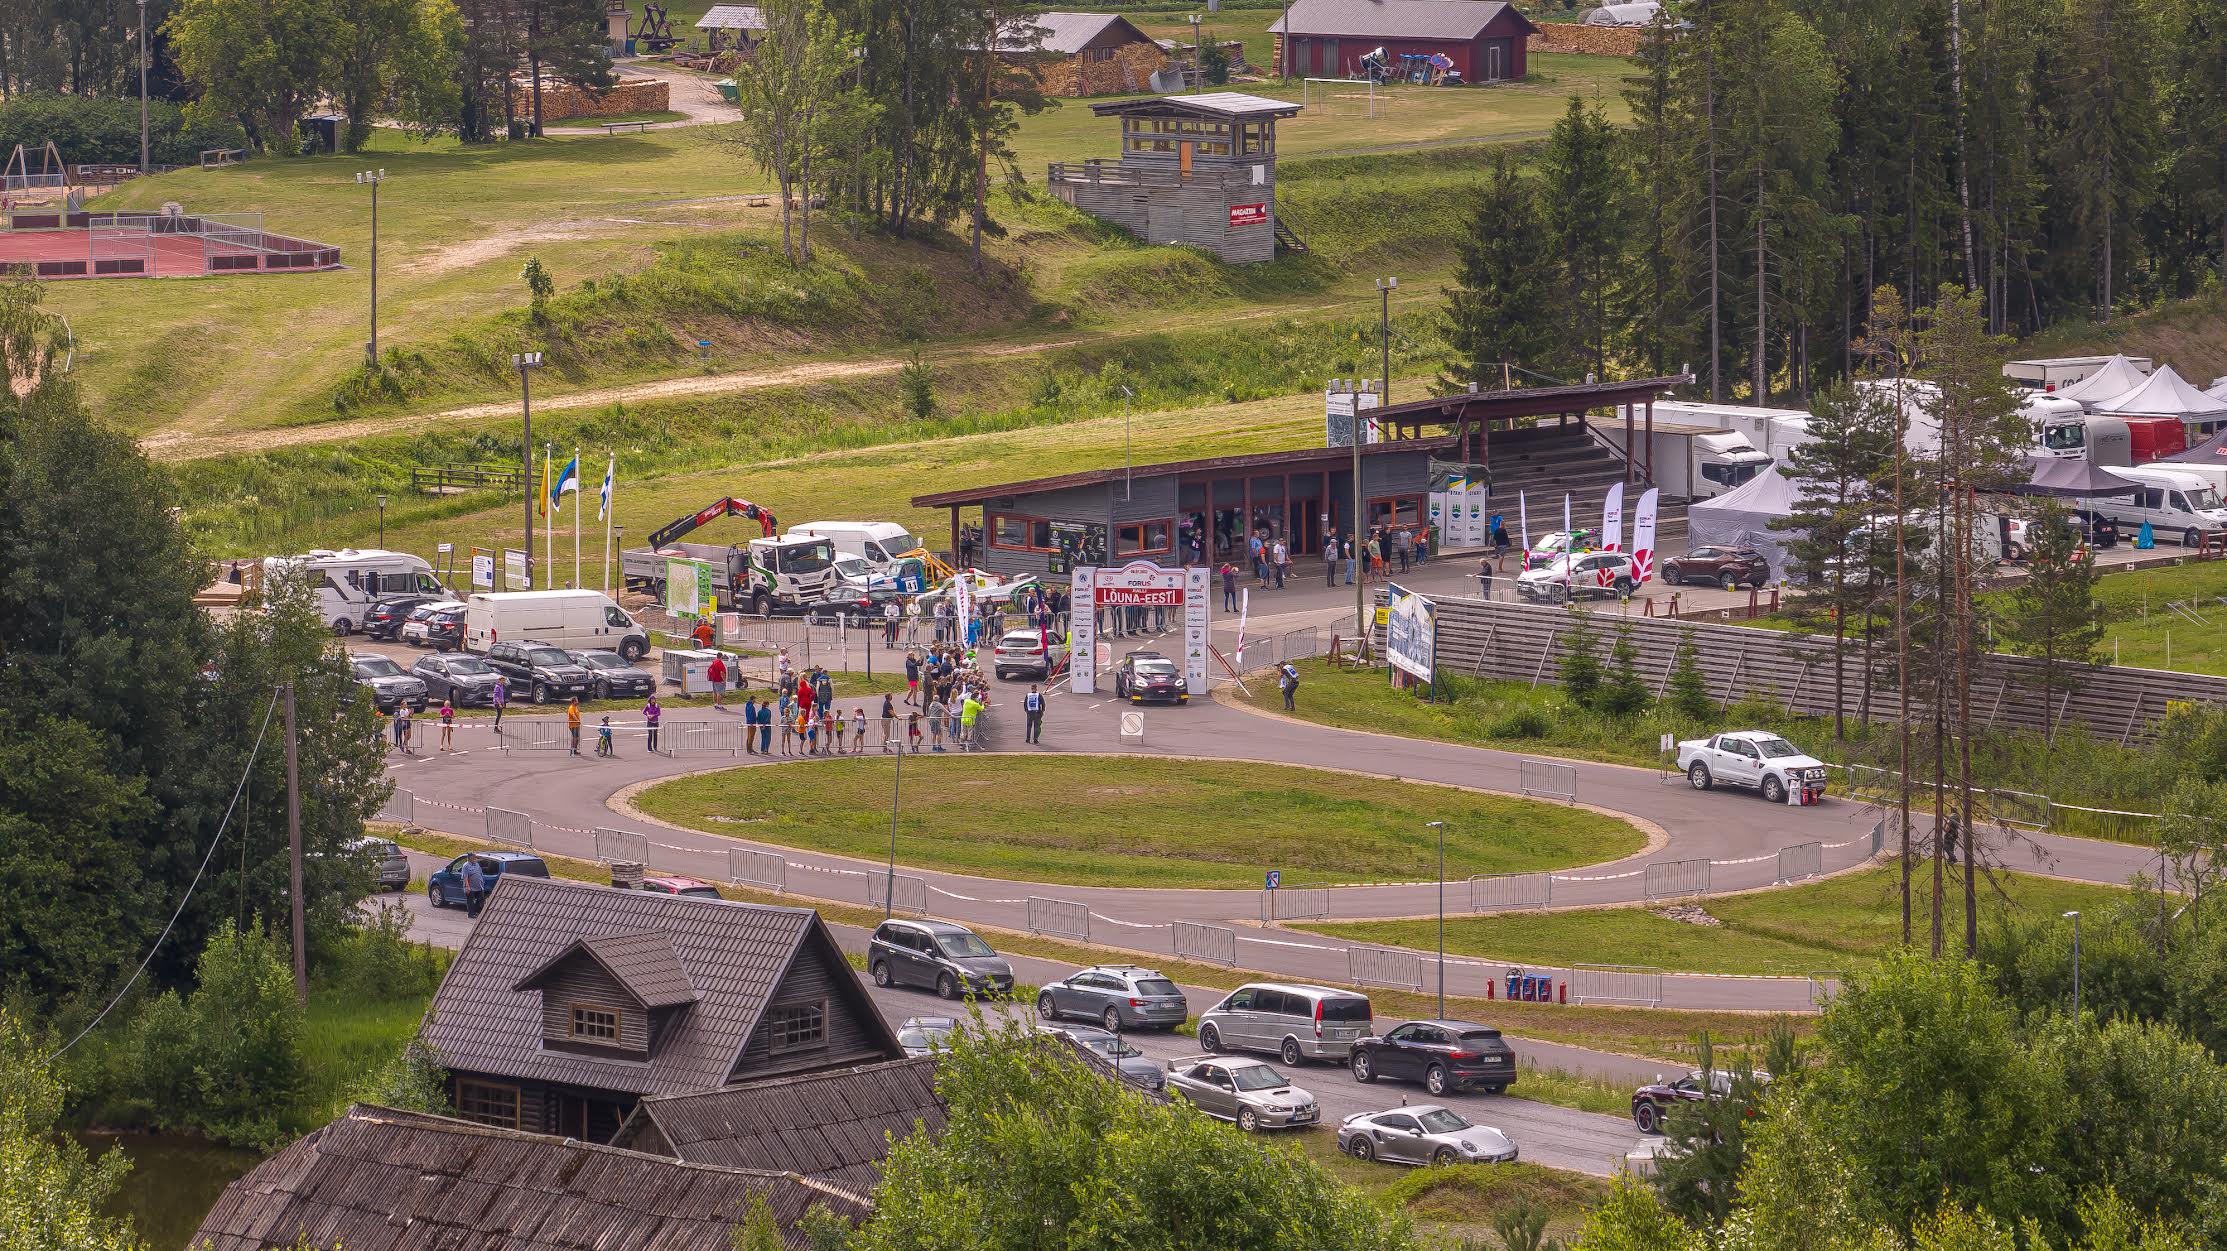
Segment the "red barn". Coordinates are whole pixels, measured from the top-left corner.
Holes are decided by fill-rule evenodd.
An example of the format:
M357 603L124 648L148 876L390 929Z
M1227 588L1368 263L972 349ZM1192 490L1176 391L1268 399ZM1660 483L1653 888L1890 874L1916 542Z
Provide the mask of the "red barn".
M1361 76L1360 60L1381 46L1396 72L1402 55L1445 55L1466 83L1490 82L1521 78L1526 72L1527 39L1539 29L1510 4L1496 0L1292 0L1287 15L1268 27L1278 38L1277 66L1290 76L1347 78Z

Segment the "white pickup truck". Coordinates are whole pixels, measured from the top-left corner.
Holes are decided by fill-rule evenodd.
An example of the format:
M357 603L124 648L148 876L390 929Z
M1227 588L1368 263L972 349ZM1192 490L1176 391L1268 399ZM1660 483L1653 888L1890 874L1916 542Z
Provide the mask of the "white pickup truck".
M1756 789L1769 802L1802 805L1819 803L1825 790L1827 768L1822 762L1805 754L1781 736L1767 731L1737 731L1677 743L1677 765L1695 789L1706 790L1719 783Z

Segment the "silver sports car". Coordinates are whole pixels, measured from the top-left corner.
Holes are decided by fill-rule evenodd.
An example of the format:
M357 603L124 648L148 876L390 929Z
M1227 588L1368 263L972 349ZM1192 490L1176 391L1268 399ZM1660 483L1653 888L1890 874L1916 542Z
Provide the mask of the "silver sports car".
M1233 1122L1245 1132L1312 1125L1320 1120L1320 1106L1310 1093L1292 1085L1278 1070L1262 1061L1211 1056L1195 1056L1168 1061L1167 1093L1208 1115Z
M1441 1105L1421 1105L1353 1115L1342 1120L1337 1136L1340 1150L1358 1159L1420 1165L1514 1162L1519 1150L1502 1131L1475 1123Z

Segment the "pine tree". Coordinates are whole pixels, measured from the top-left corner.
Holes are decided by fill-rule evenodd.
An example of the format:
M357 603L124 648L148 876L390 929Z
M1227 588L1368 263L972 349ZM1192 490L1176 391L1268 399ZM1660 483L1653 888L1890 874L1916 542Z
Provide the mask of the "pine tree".
M2027 524L2027 577L2009 593L1999 632L2012 651L2042 661L2039 684L2053 734L2060 699L2078 687L2074 670L2096 663L2105 630L2104 617L2096 601L2096 576L2092 555L2062 507L2050 503Z
M1599 635L1593 625L1590 611L1572 606L1568 614L1570 622L1563 635L1563 653L1558 670L1563 689L1573 703L1581 707L1593 707L1603 681L1603 669L1598 653Z
M1624 267L1628 235L1628 182L1616 158L1616 134L1601 108L1573 94L1563 116L1557 120L1540 155L1542 200L1549 252L1559 264L1559 299L1568 314L1560 320L1561 342L1556 361L1566 372L1606 377L1609 344L1622 338L1614 287Z
M1627 717L1643 711L1653 702L1638 668L1638 655L1629 624L1619 624L1611 649L1606 677L1598 692L1596 703L1601 712L1614 717Z
M1829 627L1834 637L1835 738L1845 738L1846 658L1849 621L1858 616L1868 621L1887 579L1869 565L1869 528L1886 510L1881 488L1889 473L1896 434L1891 400L1879 390L1842 384L1826 392L1812 405L1810 439L1788 453L1786 473L1800 485L1800 496L1792 513L1771 523L1771 528L1784 532L1789 569L1798 587L1788 609L1807 628Z
M2131 241L2153 191L2159 115L2154 69L2159 33L2148 0L2065 0L2058 50L2059 131L2052 162L2056 197L2069 221L2071 254L2092 267L2095 314L2106 320L2112 315L2126 270L2132 268Z
M1451 384L1498 390L1510 364L1535 365L1550 360L1558 336L1553 261L1539 243L1545 228L1536 191L1525 181L1510 154L1496 149L1489 157L1486 180L1474 204L1463 239L1457 245L1456 285L1447 291L1447 340L1453 357L1445 375Z
M1624 80L1623 94L1633 121L1622 133L1620 160L1627 172L1634 206L1629 242L1630 264L1616 283L1621 354L1643 360L1648 374L1667 375L1674 364L1674 344L1682 344L1690 332L1683 324L1688 311L1682 301L1687 289L1676 278L1687 266L1685 233L1678 228L1676 208L1691 170L1679 156L1684 143L1678 129L1673 71L1674 33L1668 22L1656 22L1643 30L1635 60L1639 71Z
M1694 630L1689 626L1681 630L1668 679L1667 698L1674 711L1685 720L1705 725L1714 715L1718 707L1709 690L1706 677L1700 666Z

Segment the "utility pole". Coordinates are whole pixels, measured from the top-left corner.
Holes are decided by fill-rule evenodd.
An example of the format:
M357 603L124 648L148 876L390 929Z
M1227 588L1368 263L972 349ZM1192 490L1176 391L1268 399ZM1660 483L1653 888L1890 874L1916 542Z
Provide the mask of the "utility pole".
M1202 16L1194 13L1187 17L1193 29L1194 55L1194 80L1193 93L1198 94L1202 91L1204 82L1203 61L1203 53L1204 49L1201 34Z
M902 761L903 754L901 750L896 756L896 768L891 801L890 840L888 866L885 881L885 920L893 915L895 863L897 850L898 810L901 791ZM871 657L871 640L868 644L869 662Z
M1130 408L1133 397L1133 390L1128 385L1119 385L1123 398L1124 424L1124 500L1131 498L1131 484L1132 468L1130 426Z
M534 566L532 555L534 532L535 491L531 449L530 371L542 365L542 353L535 351L514 354L513 361L521 379L523 432L522 437L522 463L524 486L524 560L529 588L539 589L533 578Z
M149 125L147 86L147 72L150 56L147 39L146 22L146 10L147 0L138 0L139 29L138 34L138 66L141 127L139 173L144 176L151 171L150 160Z
M1438 833L1438 1000L1437 1015L1440 1020L1446 1019L1445 996L1445 821L1431 821L1426 824Z
M356 182L371 189L370 295L370 335L367 347L367 366L376 369L378 360L377 331L378 220L378 189L385 176L384 168L373 171L360 171L355 175Z
M303 853L300 813L298 751L294 684L289 682L282 686L285 723L285 764L287 783L287 817L290 859L290 917L295 988L298 1000L306 1001L306 936L303 873Z
M1352 448L1351 471L1352 475L1353 517L1350 537L1359 570L1369 567L1358 546L1364 541L1365 499L1363 487L1361 453L1365 418L1356 394L1351 430ZM1389 371L1389 339L1388 320L1389 294L1399 286L1396 276L1378 279L1376 285L1380 295L1380 337L1382 341L1382 369L1379 398L1380 406L1388 403ZM1369 627L1365 604L1365 589L1360 579L1355 584L1356 633L1365 655L1368 647Z

